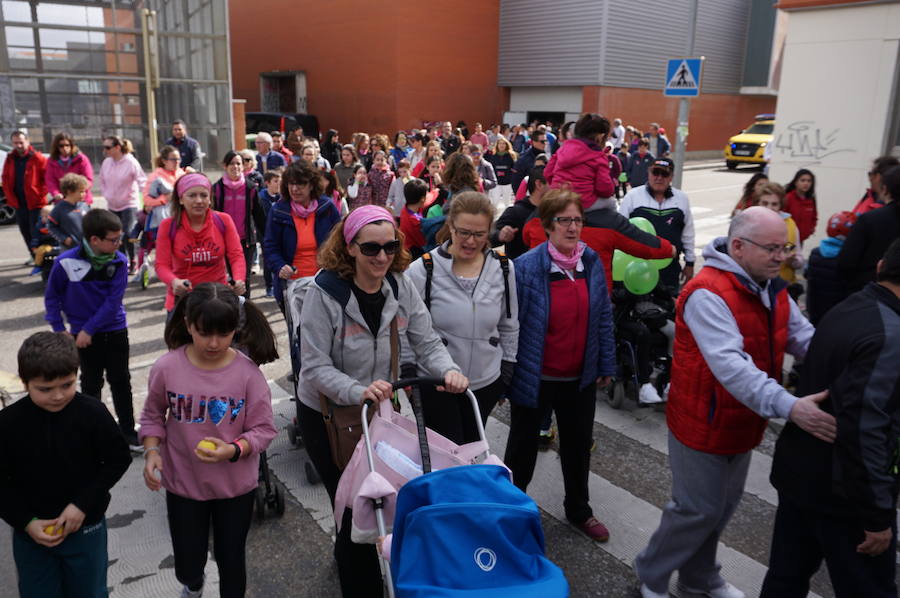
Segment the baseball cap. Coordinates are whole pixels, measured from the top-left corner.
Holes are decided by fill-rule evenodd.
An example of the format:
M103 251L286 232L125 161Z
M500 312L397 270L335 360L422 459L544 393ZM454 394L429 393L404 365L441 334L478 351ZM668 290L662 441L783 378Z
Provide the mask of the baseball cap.
M674 170L674 165L673 161L667 158L658 158L652 163L651 168L662 168L667 170L671 175Z

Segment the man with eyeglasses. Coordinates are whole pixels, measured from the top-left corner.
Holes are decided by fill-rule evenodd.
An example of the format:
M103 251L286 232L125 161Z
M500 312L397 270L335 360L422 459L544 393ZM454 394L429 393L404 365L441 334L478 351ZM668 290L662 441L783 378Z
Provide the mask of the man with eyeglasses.
M30 254L32 233L40 216L41 208L47 204L47 189L45 178L47 159L43 154L32 147L27 134L22 131L16 131L10 135L13 148L4 163L2 174L2 188L8 205L16 209L16 220L22 237ZM31 257L26 264L33 265Z
M657 235L667 240L676 247L677 253L671 264L660 272L660 285L665 287L672 295L677 295L679 283L686 283L693 277L695 260L693 220L687 194L671 185L675 165L669 158L657 158L651 165L647 184L631 189L622 200L618 211L627 218L644 217L654 225ZM680 262L680 255L684 255L684 268Z
M172 136L166 141L166 145L170 145L178 149L180 156L180 167L183 169L190 167L198 171L202 170L201 159L202 154L199 143L196 139L188 136L186 126L183 120L174 120L172 127Z
M789 254L786 224L776 212L758 206L747 209L732 220L727 237L716 238L703 250L704 269L683 288L676 307L676 326L671 385L668 400L669 458L672 475L672 500L665 506L659 527L634 563L643 598L667 598L670 575L678 569L680 590L713 598L743 598L744 593L722 579L715 557L719 538L741 499L753 449L761 442L769 417L785 418L825 443L835 441L835 418L818 407L826 391L795 398L781 384L784 353L803 359L814 331L787 292L787 283L779 277L780 266Z
M511 170L510 181L513 190L517 190L523 180L535 165L535 161L538 155L546 154L547 138L546 133L539 130L535 130L531 138L531 146L521 153L518 159Z

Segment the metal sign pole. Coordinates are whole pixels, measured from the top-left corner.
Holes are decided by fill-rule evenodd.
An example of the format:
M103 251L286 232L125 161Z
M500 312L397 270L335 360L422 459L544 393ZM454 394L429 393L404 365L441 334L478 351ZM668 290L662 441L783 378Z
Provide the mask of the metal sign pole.
M678 126L677 127L673 154L675 166L672 186L680 189L682 185L682 175L686 152L687 138L689 131L690 98L682 97L679 102ZM699 0L691 0L687 36L687 56L694 56L696 29Z

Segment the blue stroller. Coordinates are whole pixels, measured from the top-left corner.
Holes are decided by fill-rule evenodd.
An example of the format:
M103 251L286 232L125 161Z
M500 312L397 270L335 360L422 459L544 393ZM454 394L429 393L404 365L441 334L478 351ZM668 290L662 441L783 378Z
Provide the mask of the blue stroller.
M391 557L390 568L384 570L388 596L403 598L496 598L500 596L516 596L520 598L561 598L569 595L567 582L561 570L544 556L544 539L538 507L533 500L512 484L508 470L498 465L481 464L450 467L433 472L418 387L425 384L437 386L444 384L440 378L417 378L397 381L393 385L395 389L411 386L410 401L416 418L423 475L413 478L400 488L397 499L390 550ZM480 436L485 439L476 399L468 390ZM385 527L377 499L375 508L380 534L384 537ZM365 441L371 465L371 451L364 408L363 422Z

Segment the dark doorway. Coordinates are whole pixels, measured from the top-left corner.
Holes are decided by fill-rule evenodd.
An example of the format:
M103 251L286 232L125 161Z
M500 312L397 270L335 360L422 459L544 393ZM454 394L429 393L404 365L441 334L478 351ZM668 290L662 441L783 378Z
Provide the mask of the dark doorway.
M550 121L557 127L561 126L565 120L565 112L528 111L527 114L527 120L529 124L536 120L542 124Z

